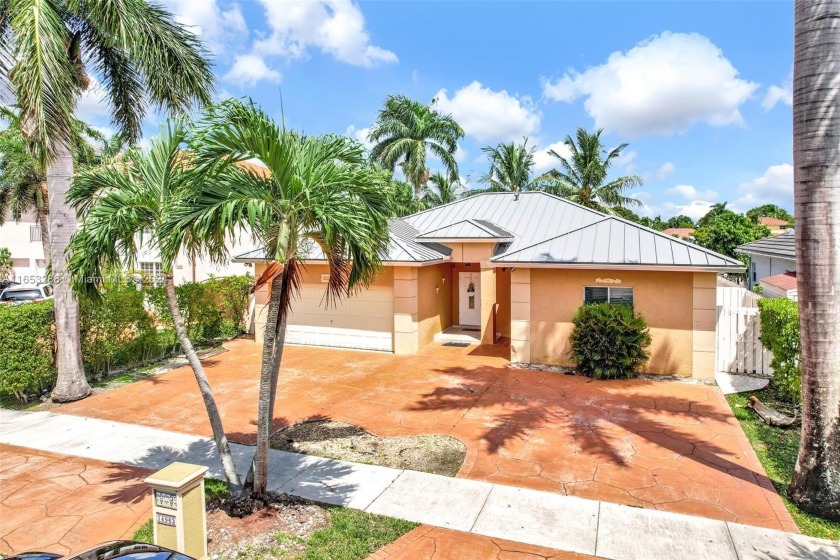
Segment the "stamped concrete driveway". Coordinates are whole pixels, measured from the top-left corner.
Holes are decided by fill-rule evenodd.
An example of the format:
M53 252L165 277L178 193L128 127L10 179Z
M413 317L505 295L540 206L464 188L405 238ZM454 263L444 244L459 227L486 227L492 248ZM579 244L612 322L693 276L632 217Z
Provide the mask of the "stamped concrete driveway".
M98 543L119 538L129 538L141 524L151 517L151 502L147 485L142 481L150 472L142 469L14 447L0 444L0 553L5 555L35 550L65 554L80 552Z
M508 368L504 347L455 348L432 345L416 356L400 357L389 354L290 346L285 351L276 404L277 427L311 418L326 418L353 423L379 435L449 434L467 444L467 459L458 476L791 531L797 530L720 391L715 386L663 381L598 381L551 372ZM153 426L201 435L211 434L190 368L181 368L159 376L61 407L60 412ZM223 415L226 429L232 441L254 442L260 347L250 340L240 339L227 344L228 351L204 362Z

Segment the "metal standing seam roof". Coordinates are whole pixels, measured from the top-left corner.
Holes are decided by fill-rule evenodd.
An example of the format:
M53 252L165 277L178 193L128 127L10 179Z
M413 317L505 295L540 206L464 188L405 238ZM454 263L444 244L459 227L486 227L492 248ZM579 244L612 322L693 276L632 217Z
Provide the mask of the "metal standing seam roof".
M792 260L796 259L796 244L795 235L785 233L783 234L761 239L738 246L735 250L740 253L747 254L755 254Z
M710 269L731 272L745 270L741 262L715 252L613 216L609 216L549 194L540 192L519 193L483 193L402 218L389 220L391 239L385 254L381 255L384 262L429 263L447 260L452 251L445 246L421 239L467 238L481 234L489 241L498 240L492 263L519 264L630 266L660 266ZM258 249L235 257L235 261L246 262L265 259ZM323 255L311 254L310 260L323 260Z
M504 239L506 240L514 238L514 234L486 220L472 219L467 219L459 222L419 234L416 239L420 240L425 239L480 239L493 240Z

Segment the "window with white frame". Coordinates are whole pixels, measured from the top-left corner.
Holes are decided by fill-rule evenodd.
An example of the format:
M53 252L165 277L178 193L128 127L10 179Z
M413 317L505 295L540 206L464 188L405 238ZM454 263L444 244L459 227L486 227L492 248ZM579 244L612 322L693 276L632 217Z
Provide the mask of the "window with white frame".
M154 286L160 286L163 282L162 270L160 262L154 262L148 261L146 262L140 262L140 269L144 282L150 283Z
M634 305L634 289L630 287L608 287L596 286L592 287L588 286L584 288L584 304L606 303L617 304Z

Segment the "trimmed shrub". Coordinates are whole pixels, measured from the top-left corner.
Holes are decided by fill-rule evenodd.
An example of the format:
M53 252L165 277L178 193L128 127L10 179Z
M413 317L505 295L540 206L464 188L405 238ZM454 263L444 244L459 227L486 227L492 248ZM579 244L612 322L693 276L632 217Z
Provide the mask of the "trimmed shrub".
M645 320L641 314L634 314L632 306L620 304L600 303L584 305L578 309L573 320L574 327L570 339L572 356L577 365L576 370L581 374L598 379L625 378L633 378L648 359L651 337Z
M81 341L83 360L87 371L93 378L100 378L109 373L112 367L125 364L140 363L162 356L163 350L159 343L157 331L151 317L144 307L144 294L133 285L123 285L115 284L107 288L98 301L81 300Z
M784 298L766 298L758 301L760 313L761 339L763 346L773 354L773 358L770 364L774 371L773 376L773 384L782 395L794 402L799 402L801 398L801 370L800 363L801 349L800 328L797 302Z
M253 285L253 278L246 276L231 276L222 278L211 278L203 284L215 294L215 300L222 317L224 338L231 338L245 332L246 313L248 312L250 301L250 292Z
M42 394L51 389L55 379L54 358L54 309L52 301L0 306L0 394L12 396L23 402L27 402L30 396Z
M222 314L217 306L215 294L211 287L203 283L197 283L189 282L175 288L178 307L184 320L188 335L193 343L198 345L207 344L221 338L222 322ZM147 289L147 300L157 320L166 325L172 325L172 317L169 310L164 286ZM173 338L172 344L177 345L177 338Z

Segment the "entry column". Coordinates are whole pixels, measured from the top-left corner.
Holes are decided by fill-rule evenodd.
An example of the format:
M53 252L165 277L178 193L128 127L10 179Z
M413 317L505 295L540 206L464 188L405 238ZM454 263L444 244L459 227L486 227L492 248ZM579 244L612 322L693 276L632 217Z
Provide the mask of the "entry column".
M531 298L531 269L513 269L511 273L511 347L512 351L511 362L529 363L531 358L530 354Z
M481 344L491 344L495 343L496 337L496 313L497 309L496 294L496 273L495 268L491 267L488 262L481 262L480 278L481 294L480 311L481 321L480 325L481 331Z
M394 271L394 353L398 355L406 355L415 354L418 350L419 325L418 295L417 285L418 281L418 268L397 266Z

